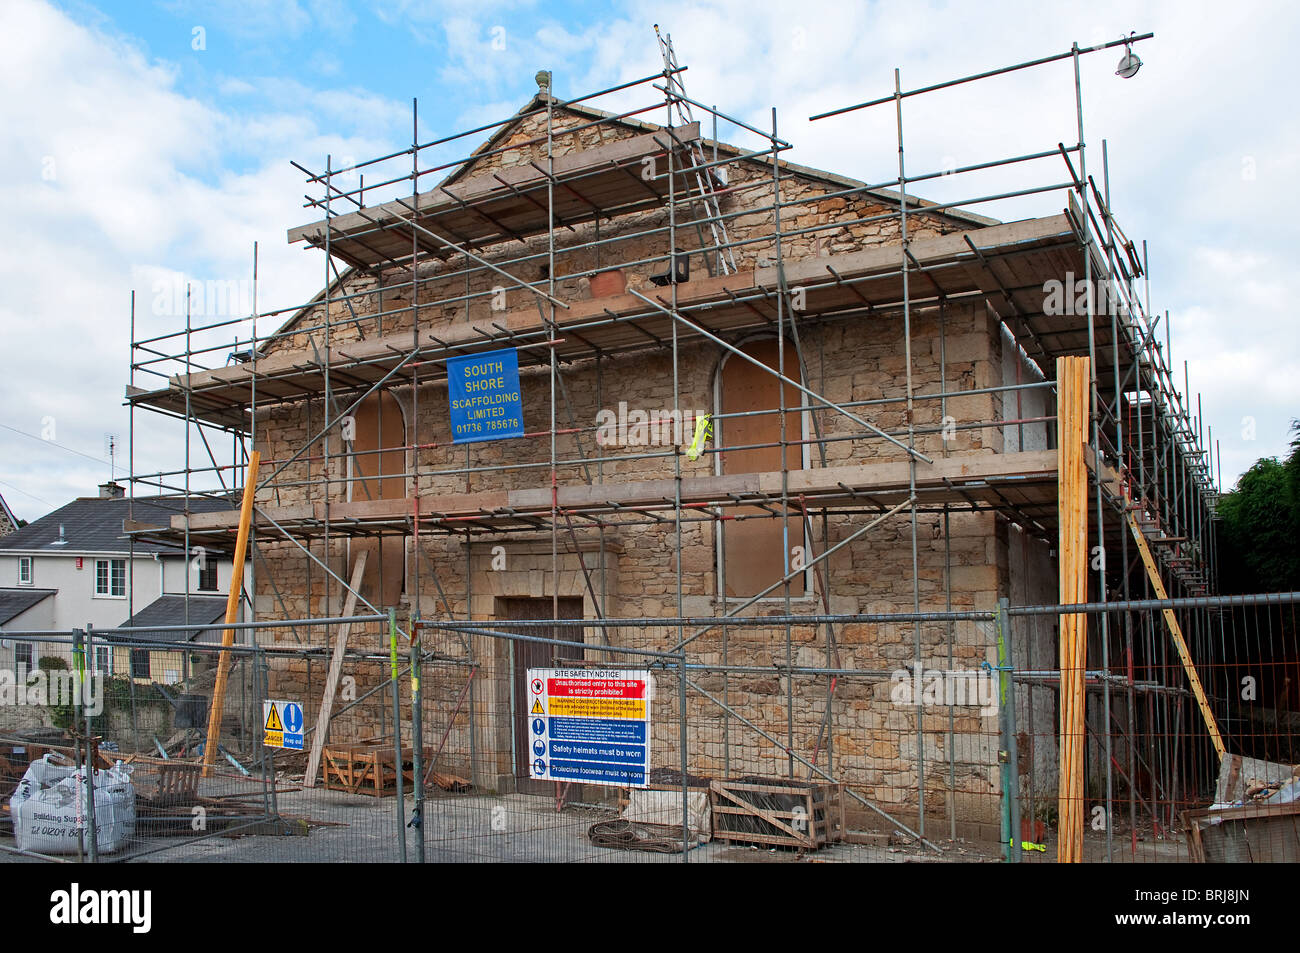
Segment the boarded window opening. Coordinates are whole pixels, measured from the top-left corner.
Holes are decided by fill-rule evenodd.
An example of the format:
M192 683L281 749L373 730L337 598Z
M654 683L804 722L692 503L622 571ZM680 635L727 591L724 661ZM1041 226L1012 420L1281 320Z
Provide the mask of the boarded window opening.
M759 506L737 506L729 512L738 518L722 522L726 597L730 598L752 597L780 580L789 571L805 545L801 519L793 515L786 521ZM734 354L722 366L720 386L720 414L779 409L783 400L788 409L785 415L786 441L803 440L800 391ZM782 457L780 412L724 419L718 422L718 446L739 448L720 454L722 474L780 471ZM778 341L770 338L745 345L739 349L772 369L778 368ZM802 383L794 348L788 342L785 350L784 377ZM803 468L803 444L795 443L784 447L787 469ZM805 595L804 574L798 574L790 582L791 596ZM770 592L772 599L784 596L783 587Z
M355 428L351 459L350 501L357 502L405 498L407 494L405 476L405 425L403 413L396 399L385 391L369 395L354 412ZM405 591L405 575L406 536L387 535L380 538L359 538L352 541L351 550L353 563L364 550L368 555L360 591L361 596L378 607L385 608L397 605Z

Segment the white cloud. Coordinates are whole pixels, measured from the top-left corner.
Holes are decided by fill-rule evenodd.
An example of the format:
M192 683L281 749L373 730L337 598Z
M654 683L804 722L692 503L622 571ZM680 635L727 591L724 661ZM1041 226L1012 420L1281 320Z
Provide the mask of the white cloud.
M10 254L0 257L0 278L7 290L0 304L7 372L0 380L4 424L39 436L43 421L53 418L59 443L100 457L105 432L127 438L128 411L120 405L128 374L131 290L136 290L136 336L183 330L183 317L153 314L154 283L179 267L197 281L237 282L251 279L252 243L259 241L262 310L308 299L324 279L320 259L285 244L285 229L315 217L302 207L303 176L287 164L290 157L323 167L325 154L365 156L391 148L384 125L398 115L391 103L366 91L315 91L253 79L259 109L251 115L232 115L176 91L176 71L147 60L136 47L75 22L42 2L19 0L6 7L6 29L0 36L0 89L7 90L0 129L0 204L7 212ZM24 516L40 515L30 495L55 503L92 492L109 468L87 479L88 461L0 429L7 500ZM148 413L136 414L136 471L175 469L183 458L182 427ZM212 355L218 365L233 346L233 331ZM157 386L158 379L137 375L136 385ZM239 172L230 166L231 156L248 157ZM214 449L225 463L229 444Z
M222 95L229 96L239 96L248 95L255 92L256 88L253 84L237 78L231 77L225 77L219 81L217 88Z

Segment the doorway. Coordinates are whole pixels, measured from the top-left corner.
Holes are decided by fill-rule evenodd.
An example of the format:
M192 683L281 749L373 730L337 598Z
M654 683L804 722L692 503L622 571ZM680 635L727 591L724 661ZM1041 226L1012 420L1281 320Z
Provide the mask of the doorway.
M528 668L550 668L562 666L565 661L580 661L584 659L585 636L583 626L512 627L502 623L499 630L525 635L574 642L573 647L511 640L507 647L511 676L511 731L514 757L516 788L520 793L539 794L554 794L554 782L535 781L530 779L529 723L527 674ZM552 598L500 597L496 599L496 618L504 623L510 620L547 620L557 617ZM558 600L558 619L584 619L582 597L566 597Z

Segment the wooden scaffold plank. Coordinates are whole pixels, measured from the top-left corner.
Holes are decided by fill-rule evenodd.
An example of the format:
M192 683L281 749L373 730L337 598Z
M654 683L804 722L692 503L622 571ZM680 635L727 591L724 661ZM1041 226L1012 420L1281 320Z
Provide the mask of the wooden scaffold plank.
M1088 545L1087 480L1085 433L1089 416L1089 359L1082 357L1057 358L1058 441L1060 458L1058 468L1059 542L1059 601L1063 605L1087 602ZM1058 863L1082 861L1085 730L1085 690L1087 616L1080 613L1061 613L1059 626L1060 708L1060 754L1058 804Z

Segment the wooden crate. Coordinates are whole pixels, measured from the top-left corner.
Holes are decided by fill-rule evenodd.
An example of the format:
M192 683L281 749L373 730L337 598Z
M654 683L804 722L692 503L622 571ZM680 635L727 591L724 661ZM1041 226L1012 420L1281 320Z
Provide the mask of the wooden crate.
M369 744L346 744L323 747L321 760L322 784L325 789L381 797L396 794L397 775L394 769L395 753L392 746ZM402 775L406 792L413 790L414 773L412 748L403 747ZM424 764L427 768L433 749L425 747L424 752Z
M713 781L710 786L710 795L714 838L730 842L792 847L811 850L842 840L845 829L843 794L843 784L813 784L776 780L745 779L740 781ZM779 797L784 806L774 807L764 803Z

